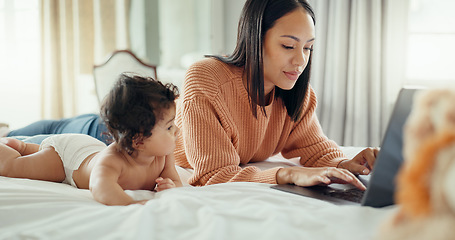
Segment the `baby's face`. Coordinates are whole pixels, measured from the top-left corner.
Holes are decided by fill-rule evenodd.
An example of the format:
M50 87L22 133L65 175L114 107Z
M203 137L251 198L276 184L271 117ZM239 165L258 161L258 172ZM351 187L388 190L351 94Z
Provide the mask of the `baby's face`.
M174 124L176 108L174 104L170 108L161 110L163 111L162 118L157 122L152 130L152 135L148 138L144 139L145 148L148 153L155 156L163 156L171 154L174 151L178 134L179 134L179 128Z

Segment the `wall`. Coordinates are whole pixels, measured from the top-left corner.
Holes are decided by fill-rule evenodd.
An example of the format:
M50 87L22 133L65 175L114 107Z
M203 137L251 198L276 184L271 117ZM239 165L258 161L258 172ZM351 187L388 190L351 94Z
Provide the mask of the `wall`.
M193 63L203 58L207 54L229 54L234 50L236 41L239 16L245 0L133 0L130 27L132 50L144 61L158 66L158 74L160 81L171 82L181 87L186 69Z
M236 42L237 34L238 22L240 17L241 11L246 0L224 0L224 8L225 12L224 19L224 33L225 39L224 37L225 47L225 53L230 53L234 50Z

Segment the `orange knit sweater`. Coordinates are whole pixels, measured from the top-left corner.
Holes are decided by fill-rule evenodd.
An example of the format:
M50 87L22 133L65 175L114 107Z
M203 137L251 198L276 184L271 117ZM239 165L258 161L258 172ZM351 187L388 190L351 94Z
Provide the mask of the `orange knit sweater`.
M340 161L346 158L338 146L324 135L315 114L316 98L313 88L309 88L304 104L304 114L300 122L293 122L288 115L280 99L275 99L265 108L267 117L259 109L257 119L253 116L249 103L248 94L242 82L243 68L235 67L214 59L205 59L191 66L187 72L181 96L177 104L176 124L181 130L175 152L176 164L183 167L195 169L188 182L196 186L236 181L248 181L253 182L276 183L276 173L279 168L262 171L255 167L248 167L242 168L240 164L263 161L273 155L281 152L285 158L300 157L300 163L305 166L337 166Z

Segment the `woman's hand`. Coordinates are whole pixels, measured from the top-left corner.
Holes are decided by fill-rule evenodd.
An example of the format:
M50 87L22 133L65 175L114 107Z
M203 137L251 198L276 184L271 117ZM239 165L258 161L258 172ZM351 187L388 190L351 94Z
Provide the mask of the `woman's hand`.
M169 178L164 178L160 177L156 179L156 182L157 184L155 188L156 191L159 192L163 190L164 190L176 187L175 183Z
M379 148L366 148L358 154L352 159L348 160L344 160L337 166L340 168L346 169L355 174L364 175L366 175L370 173L374 166L376 158L379 152Z
M333 183L351 184L364 191L366 188L354 175L354 174L347 170L333 167L324 167L320 168L312 167L290 167L281 169L277 171L276 179L278 184L294 184L300 186L312 186L320 184L324 184L327 185Z

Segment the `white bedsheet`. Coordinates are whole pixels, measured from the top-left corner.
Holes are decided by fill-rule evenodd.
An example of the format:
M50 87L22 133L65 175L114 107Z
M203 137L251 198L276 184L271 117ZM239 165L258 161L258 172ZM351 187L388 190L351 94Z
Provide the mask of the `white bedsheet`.
M158 193L147 191L125 191L136 199L152 199L145 205L115 206L106 206L94 201L89 190L77 189L65 184L23 179L0 177L0 239L215 239L373 239L380 224L397 209L393 207L379 209L356 206L338 206L314 199L291 194L271 189L269 184L251 183L228 183L202 187L187 186L168 190ZM262 164L261 168L273 167L282 164L289 164L277 158ZM183 169L178 169L183 178L187 178L191 172Z

